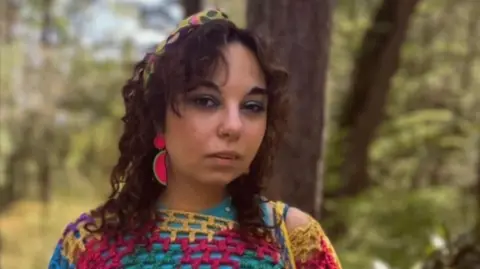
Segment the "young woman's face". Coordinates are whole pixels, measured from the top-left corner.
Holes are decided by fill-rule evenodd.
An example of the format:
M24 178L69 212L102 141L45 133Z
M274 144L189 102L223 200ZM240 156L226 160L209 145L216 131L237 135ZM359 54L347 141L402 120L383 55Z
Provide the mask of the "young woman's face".
M264 75L254 54L240 43L232 43L223 48L226 64L220 64L210 80L203 85L189 92L179 106L180 118L172 111L167 111L165 131L164 135L170 162L169 170L173 176L185 178L207 184L226 185L242 174L248 173L250 165L258 150L266 132L268 100Z

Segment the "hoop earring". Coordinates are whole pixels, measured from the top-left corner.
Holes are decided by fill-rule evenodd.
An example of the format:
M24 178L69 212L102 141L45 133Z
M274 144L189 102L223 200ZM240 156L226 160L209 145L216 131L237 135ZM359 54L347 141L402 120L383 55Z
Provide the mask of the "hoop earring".
M164 138L160 135L158 135L154 140L154 144L155 146L159 151L155 157L153 163L153 171L154 177L158 182L164 186L166 186L168 181L167 176L167 172L166 161L167 153L165 145L165 141Z

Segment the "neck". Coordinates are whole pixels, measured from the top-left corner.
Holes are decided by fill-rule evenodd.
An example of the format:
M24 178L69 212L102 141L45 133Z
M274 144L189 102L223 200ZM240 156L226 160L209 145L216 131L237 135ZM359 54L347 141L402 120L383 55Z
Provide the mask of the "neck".
M182 179L178 177L174 179L169 179L168 186L160 198L160 201L162 205L169 209L193 212L199 212L214 207L223 201L228 196L224 186L209 185L200 183L196 184L194 180Z

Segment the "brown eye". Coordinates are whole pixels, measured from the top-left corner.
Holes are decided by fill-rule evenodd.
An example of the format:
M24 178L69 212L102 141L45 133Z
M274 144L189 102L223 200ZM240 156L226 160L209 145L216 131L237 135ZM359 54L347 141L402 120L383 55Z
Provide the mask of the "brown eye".
M210 96L196 96L191 98L191 103L196 106L202 108L215 108L219 106L220 104L220 102L214 98Z
M251 102L246 102L243 107L243 109L245 109L251 112L256 113L260 113L265 111L265 105L261 102L249 101Z

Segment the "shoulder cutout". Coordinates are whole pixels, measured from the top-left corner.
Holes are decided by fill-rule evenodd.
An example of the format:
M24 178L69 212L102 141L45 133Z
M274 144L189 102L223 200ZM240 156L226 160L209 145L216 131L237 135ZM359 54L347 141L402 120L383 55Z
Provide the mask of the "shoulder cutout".
M297 208L290 207L286 213L286 229L288 230L290 242L291 243L292 255L295 259L297 264L297 268L323 268L322 263L325 268L338 269L342 268L334 249L328 238L325 234L319 222L310 215Z
M286 218L286 225L289 232L290 232L298 228L303 227L307 225L313 220L311 216L297 208L291 207L290 207L287 213Z

